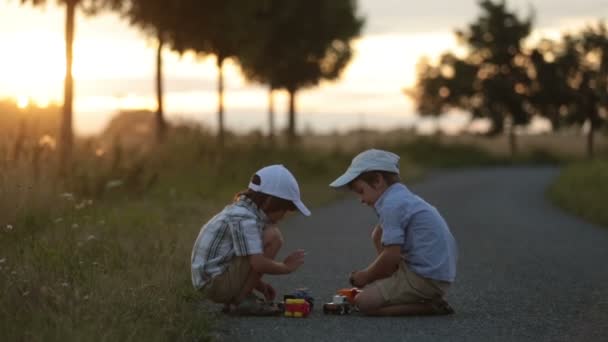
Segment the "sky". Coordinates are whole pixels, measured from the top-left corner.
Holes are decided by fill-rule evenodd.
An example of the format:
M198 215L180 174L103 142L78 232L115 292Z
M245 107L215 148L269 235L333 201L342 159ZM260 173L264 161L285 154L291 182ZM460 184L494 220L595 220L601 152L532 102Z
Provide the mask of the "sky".
M434 59L443 52L458 48L453 32L457 29L463 29L479 15L477 0L465 0L412 2L400 0L359 0L359 13L367 19L362 35L354 41L355 57L337 82L326 82L317 87L299 91L297 101L297 130L312 129L318 132L342 131L362 126L380 129L391 129L417 124L423 130L428 121L418 119L412 103L402 92L415 83L416 62L424 55ZM74 125L78 134L91 134L99 132L116 112L122 109L155 108L154 91L155 57L154 42L113 13L90 17L77 13L74 61L75 93ZM20 0L0 0L0 99L7 97L17 98L24 102L28 99L40 105L61 101L63 91L64 57L64 10L52 0L43 8L20 6ZM186 119L200 121L213 128L217 122L216 71L213 57L203 58L188 54L181 57L168 50L164 52L165 66L166 113L171 120ZM583 0L573 1L539 0L535 1L509 0L508 7L524 17L534 13L534 30L531 39L558 38L561 32L576 32L587 24L608 17L608 0ZM226 125L230 129L241 131L266 128L267 95L265 87L249 83L242 78L237 67L229 63L225 72ZM277 126L286 125L287 96L280 92L277 96ZM454 129L466 123L466 115L454 114L440 120L445 129Z

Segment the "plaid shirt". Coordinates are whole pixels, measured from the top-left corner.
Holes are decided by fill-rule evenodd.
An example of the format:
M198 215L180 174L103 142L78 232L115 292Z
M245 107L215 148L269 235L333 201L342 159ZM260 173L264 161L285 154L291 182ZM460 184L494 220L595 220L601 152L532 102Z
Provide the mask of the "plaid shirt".
M245 196L241 196L236 202L227 206L203 226L194 244L191 259L191 268L192 282L195 288L200 289L214 277L225 272L229 263L234 256L244 256L263 253L262 231L269 222L265 213L257 207L258 206Z

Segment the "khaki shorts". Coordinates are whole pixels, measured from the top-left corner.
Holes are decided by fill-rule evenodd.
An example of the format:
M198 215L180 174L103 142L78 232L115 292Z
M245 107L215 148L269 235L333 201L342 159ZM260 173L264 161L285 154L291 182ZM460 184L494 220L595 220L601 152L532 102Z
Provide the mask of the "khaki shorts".
M201 289L204 295L209 299L217 303L232 303L240 293L249 275L251 268L249 261L247 257L234 257L230 263L226 271L222 274L215 277Z
M398 269L389 277L378 280L369 285L377 287L387 304L402 304L415 303L439 297L444 297L451 283L425 278L408 269L404 262L401 262Z

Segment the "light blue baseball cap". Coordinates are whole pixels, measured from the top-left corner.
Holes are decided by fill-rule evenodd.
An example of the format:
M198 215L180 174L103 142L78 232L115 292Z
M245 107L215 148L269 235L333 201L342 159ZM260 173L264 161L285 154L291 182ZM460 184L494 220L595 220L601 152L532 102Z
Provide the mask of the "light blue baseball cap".
M387 151L376 149L370 149L360 153L355 157L354 157L349 167L344 174L339 177L330 184L330 187L340 188L345 186L356 178L361 174L368 171L386 171L399 174L399 168L398 164L400 157L393 153Z

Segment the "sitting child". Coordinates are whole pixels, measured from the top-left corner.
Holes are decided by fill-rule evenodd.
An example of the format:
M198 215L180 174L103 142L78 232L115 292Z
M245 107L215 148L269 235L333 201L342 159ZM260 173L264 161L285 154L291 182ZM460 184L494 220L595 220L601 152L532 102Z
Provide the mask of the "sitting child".
M362 292L355 297L355 303L363 313L370 315L397 315L452 314L453 310L444 299L448 290L456 275L457 246L448 226L440 214L435 208L413 193L399 179L398 155L385 151L372 149L363 152L356 156L345 173L329 185L335 188L347 187L357 195L362 203L374 208L379 218L378 224L374 227L371 237L377 252L376 258L367 268L352 273L350 280L353 286L362 288Z
M237 194L233 202L212 218L203 226L194 244L191 261L192 284L213 302L225 304L225 311L246 314L261 315L278 313L279 309L262 301L252 292L256 289L268 301L272 301L276 295L274 288L269 284L262 281L263 274L287 274L295 271L304 261L304 251L298 250L288 255L282 263L274 260L284 240L277 224L288 212L298 210L307 217L311 213L301 201L298 183L292 174L282 165L272 165L261 169L252 176L248 189Z

